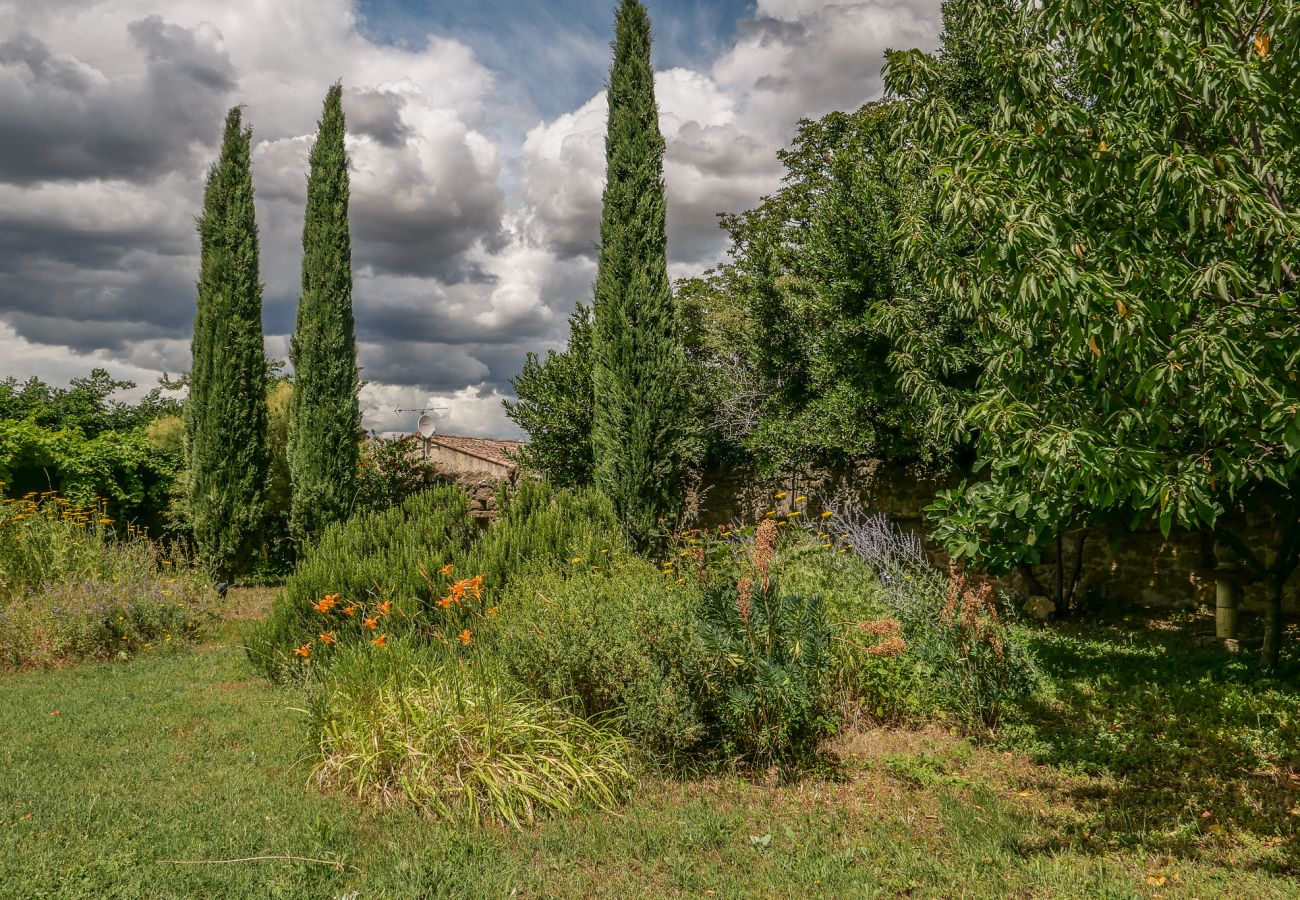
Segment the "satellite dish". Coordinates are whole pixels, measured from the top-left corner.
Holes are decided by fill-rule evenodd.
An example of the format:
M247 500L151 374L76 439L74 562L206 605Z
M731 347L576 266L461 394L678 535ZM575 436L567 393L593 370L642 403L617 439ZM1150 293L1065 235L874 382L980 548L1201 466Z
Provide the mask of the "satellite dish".
M430 439L434 434L436 430L433 417L426 413L421 415L418 421L417 428L419 432L425 440Z

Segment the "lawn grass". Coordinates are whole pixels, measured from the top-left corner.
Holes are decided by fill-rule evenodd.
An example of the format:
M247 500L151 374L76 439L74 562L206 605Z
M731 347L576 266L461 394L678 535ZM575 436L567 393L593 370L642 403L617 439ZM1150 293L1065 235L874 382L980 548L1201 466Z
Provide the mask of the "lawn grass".
M1107 688L1115 702L1076 700L1102 673L1088 668L1089 642L1070 636L1049 661L1060 689L1052 704L1082 704L1092 717L1079 726L1022 733L1023 744L1059 765L1034 765L1026 752L978 748L941 730L863 732L840 739L829 775L779 787L723 777L687 782L644 780L626 807L524 830L455 830L401 809L367 810L309 787L300 694L253 677L229 630L224 638L196 649L58 671L0 677L0 897L32 897L569 897L991 897L1295 897L1293 815L1261 806L1260 825L1215 819L1242 815L1230 799L1255 775L1219 770L1209 761L1193 775L1216 774L1223 787L1201 791L1181 773L1195 754L1173 754L1165 803L1155 801L1154 765L1116 772L1112 754L1084 765L1062 766L1084 741L1079 732L1116 720L1131 733L1143 695L1187 685L1166 721L1142 725L1154 734L1185 715L1202 722L1191 694L1234 704L1261 687L1254 683L1215 693L1190 673L1178 680L1136 667L1146 686L1129 686L1121 674ZM1274 685L1255 708L1229 714L1224 728L1237 728L1268 706L1294 704L1296 693ZM1252 759L1268 759L1279 730L1262 719L1247 746L1263 747ZM288 855L335 862L257 861L187 865L170 860L221 860L264 855ZM1196 833L1174 827L1173 809L1190 797L1211 801L1191 808ZM1139 800L1151 810L1144 825L1131 805L1121 828L1114 810ZM1228 741L1220 764L1246 764L1238 745ZM1249 803L1286 802L1285 788ZM1285 764L1274 760L1272 777L1287 783ZM1140 796L1129 792L1136 774L1146 786Z

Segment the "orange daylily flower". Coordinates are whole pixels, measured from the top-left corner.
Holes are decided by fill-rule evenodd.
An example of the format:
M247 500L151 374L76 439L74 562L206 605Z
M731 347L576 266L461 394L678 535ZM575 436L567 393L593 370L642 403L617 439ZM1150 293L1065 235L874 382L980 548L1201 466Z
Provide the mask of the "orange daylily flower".
M371 630L377 630L378 619L374 617L364 619L363 626L364 627Z
M391 611L392 601L390 600L386 600L378 605L378 609L380 613L386 614Z
M311 654L311 644L309 643L296 648L295 647L294 653L298 656L304 658L309 658Z
M454 566L451 564L446 564L440 568L439 572L444 575L451 575L454 571Z
M470 629L466 628L458 636L458 640L464 645L468 645L473 640L473 633Z
M327 596L318 602L311 607L322 614L328 613L336 604L336 600L329 596Z
M337 640L333 632L325 632L318 635L323 644L328 645L335 644Z
M370 642L380 648L386 648L386 634L381 634Z
M349 605L341 610L344 614L350 617L354 616L356 611L356 605Z
M450 595L437 601L437 604L445 610L449 609L453 602L454 598Z

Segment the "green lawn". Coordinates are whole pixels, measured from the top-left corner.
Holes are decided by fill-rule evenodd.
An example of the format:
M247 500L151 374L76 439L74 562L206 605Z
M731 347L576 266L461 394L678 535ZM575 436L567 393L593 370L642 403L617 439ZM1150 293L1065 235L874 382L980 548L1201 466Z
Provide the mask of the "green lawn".
M522 831L451 829L402 810L362 810L346 799L322 795L307 783L303 722L295 693L254 678L229 633L220 642L187 651L60 671L0 676L0 897L416 897L575 896L642 897L1079 897L1294 897L1296 822L1293 771L1276 761L1277 723L1259 722L1236 691L1197 682L1201 672L1174 679L1147 673L1139 686L1113 687L1110 707L1090 694L1110 676L1091 657L1107 637L1058 643L1048 660L1061 687L1054 703L1084 707L1088 716L1075 727L1038 728L1022 742L1061 765L1038 766L1022 753L976 748L943 732L865 732L841 740L837 774L781 787L725 778L683 783L646 780L626 808ZM1207 735L1201 747L1223 745L1223 765L1274 760L1270 772L1219 772L1177 732L1162 796L1146 756L1117 772L1124 744L1099 736L1108 729L1165 735L1196 697L1232 705L1220 735ZM1186 685L1167 721L1138 722L1135 711L1175 683ZM214 862L270 854L336 862L266 861ZM1272 686L1288 716L1297 695ZM1231 742L1232 731L1244 722L1255 736ZM1091 728L1102 750L1081 754Z

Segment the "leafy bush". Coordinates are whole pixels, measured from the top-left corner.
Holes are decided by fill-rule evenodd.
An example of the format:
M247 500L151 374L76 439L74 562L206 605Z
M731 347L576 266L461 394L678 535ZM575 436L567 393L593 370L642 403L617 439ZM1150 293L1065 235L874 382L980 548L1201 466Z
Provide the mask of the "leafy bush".
M400 642L382 650L366 647L343 648L324 680L315 686L312 713L321 756L313 771L321 784L382 805L404 800L442 818L475 823L498 822L516 826L550 814L567 814L585 807L611 808L632 782L627 766L631 748L617 732L570 713L562 704L525 698L479 668L440 663L429 651Z
M833 663L830 647L831 635L820 596L787 594L779 591L771 576L777 541L777 524L769 519L759 524L755 535L752 561L753 577L742 578L737 585L721 585L705 592L701 605L701 630L712 666L703 673L712 722L724 751L751 765L794 764L815 748L819 740L834 729L827 688Z
M365 512L327 528L315 545L309 548L277 600L268 619L250 628L245 637L250 659L272 677L279 677L293 658L293 649L315 640L326 623L337 630L336 639L343 641L363 635L366 616L355 615L384 603L395 604L394 622L415 623L422 615L429 589L419 567L434 567L464 551L474 536L466 494L454 486L442 486L411 496L396 507L378 512ZM323 620L317 606L325 597L334 597L339 611L353 605L355 614Z
M1034 656L1005 624L1011 608L1000 602L990 584L973 579L953 569L946 574L933 567L919 537L900 530L883 516L864 516L855 512L838 512L831 520L831 527L846 548L861 558L875 571L883 590L881 596L899 625L889 650L917 667L917 675L937 707L951 713L969 728L993 728L1022 700L1034 691L1039 681ZM884 643L874 646L878 652L885 650Z
M170 553L131 531L123 541L113 535L102 507L79 507L51 494L0 502L0 667L13 668L49 666L80 659L106 659L156 645L176 645L193 639L215 618L217 597L187 557L172 548Z
M619 549L617 521L607 500L596 490L567 490L554 487L544 481L527 479L513 488L501 488L498 498L498 521L481 535L457 566L458 570L483 575L487 583L495 588L504 588L512 578L525 574L531 577L550 570L585 571L602 565Z
M372 434L362 445L358 468L356 511L380 511L398 505L408 497L432 486L434 482L434 468L412 451L412 443L408 440L388 440Z
M648 762L669 767L678 766L700 751L708 732L697 689L697 674L707 665L697 624L695 595L663 579L648 562L628 558L615 563L611 572L568 577L559 572L517 583L502 604L487 639L489 650L509 675L547 701L572 698L586 716L617 715L618 727L648 753Z

